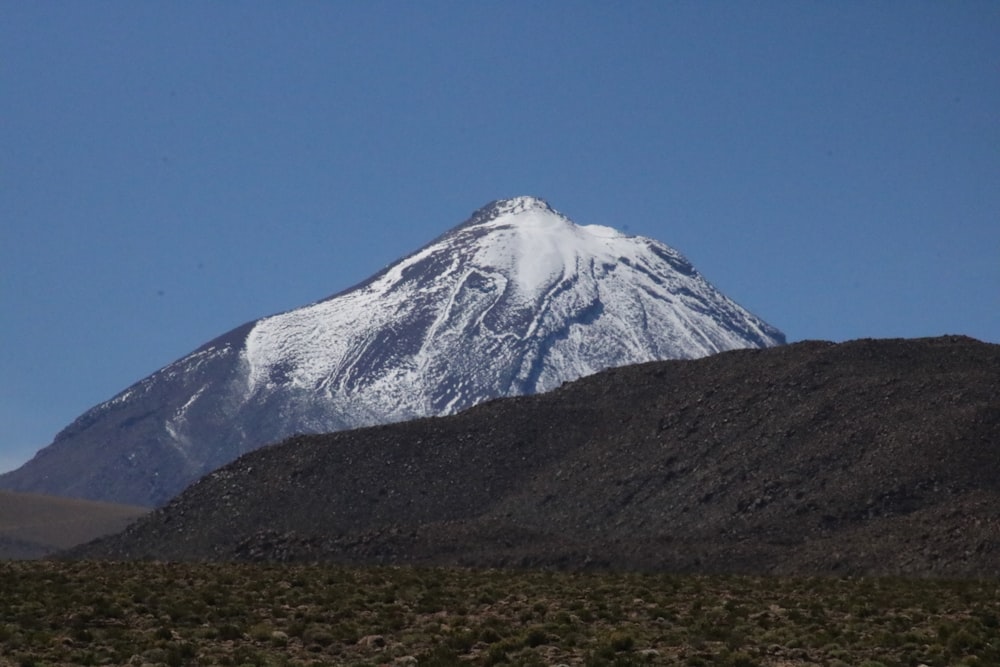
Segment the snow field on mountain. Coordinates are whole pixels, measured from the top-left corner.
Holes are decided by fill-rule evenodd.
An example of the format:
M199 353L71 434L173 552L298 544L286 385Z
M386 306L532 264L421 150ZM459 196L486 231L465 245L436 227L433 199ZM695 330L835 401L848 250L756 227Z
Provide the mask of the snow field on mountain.
M331 299L259 321L247 337L243 355L247 365L249 394L288 390L313 393L312 401L328 400L330 409L344 415L400 418L451 412L492 396L540 391L608 367L663 358L689 358L753 344L744 334L749 331L764 341L771 335L764 324L709 286L675 250L650 239L631 237L601 225L578 226L539 199L522 197L496 203L487 219L467 223L391 267L365 285Z

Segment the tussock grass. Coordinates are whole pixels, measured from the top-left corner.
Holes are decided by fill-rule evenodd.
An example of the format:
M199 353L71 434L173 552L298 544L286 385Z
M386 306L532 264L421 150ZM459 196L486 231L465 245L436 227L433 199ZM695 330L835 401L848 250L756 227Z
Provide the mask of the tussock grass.
M16 665L470 665L727 665L733 667L809 665L932 665L1000 665L1000 581L961 581L881 579L705 577L637 574L440 569L33 561L0 563L0 663Z

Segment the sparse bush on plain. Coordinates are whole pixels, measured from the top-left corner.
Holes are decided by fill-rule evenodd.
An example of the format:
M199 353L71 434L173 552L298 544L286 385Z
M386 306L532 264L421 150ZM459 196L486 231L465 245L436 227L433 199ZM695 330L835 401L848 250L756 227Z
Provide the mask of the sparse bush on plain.
M789 579L400 568L372 568L203 564L0 562L0 664L315 665L590 665L606 667L653 664L752 667L816 664L886 666L923 664L1000 665L1000 582L884 579Z

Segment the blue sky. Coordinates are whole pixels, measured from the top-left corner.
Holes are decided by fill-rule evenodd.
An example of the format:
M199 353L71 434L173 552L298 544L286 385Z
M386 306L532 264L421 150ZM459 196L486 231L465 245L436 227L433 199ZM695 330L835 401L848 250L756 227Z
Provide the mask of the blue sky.
M494 198L536 194L580 224L603 224L658 239L682 251L715 286L797 340L965 334L1000 343L1000 4L993 2L401 2L3 2L0 51L0 471L21 463L85 410L219 334L251 319L308 303L348 287L427 242Z

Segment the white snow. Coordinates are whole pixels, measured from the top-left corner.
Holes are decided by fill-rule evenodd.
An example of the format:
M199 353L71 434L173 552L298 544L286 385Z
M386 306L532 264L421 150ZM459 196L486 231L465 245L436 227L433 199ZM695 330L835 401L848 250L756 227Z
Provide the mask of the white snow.
M176 419L184 419L188 410L194 403L197 399L201 397L209 385L203 385L186 401L184 405L179 408L176 413Z
M383 275L361 288L331 299L259 321L249 334L242 354L248 369L248 394L294 392L289 401L311 400L334 419L360 425L461 409L483 398L526 390L545 390L606 367L665 358L693 358L728 349L753 345L738 329L748 329L769 341L768 327L714 289L698 275L681 274L653 250L684 263L678 252L651 239L632 237L602 225L578 226L537 198L521 197L498 203L491 220L463 226L389 268ZM440 386L448 378L451 389Z
M593 225L584 227L578 226L559 214L536 208L529 208L519 212L507 213L482 226L494 230L482 243L481 248L474 256L474 262L479 265L493 268L513 277L528 298L536 296L550 286L552 281L576 273L581 258L592 258L612 263L632 250L629 243L620 243L625 237L611 228Z

